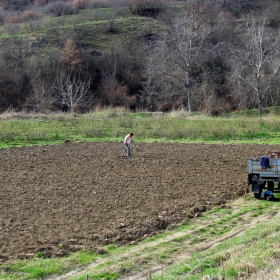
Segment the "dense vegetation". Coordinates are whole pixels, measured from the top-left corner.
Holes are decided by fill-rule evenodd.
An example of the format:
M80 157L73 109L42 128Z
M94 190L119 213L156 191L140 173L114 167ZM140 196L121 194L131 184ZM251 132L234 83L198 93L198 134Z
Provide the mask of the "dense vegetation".
M241 109L258 108L261 115L265 107L279 105L279 68L280 64L279 35L279 13L280 5L278 1L243 0L233 1L226 0L212 1L123 0L118 1L100 0L1 0L0 5L0 70L0 112L18 111L46 113L56 111L89 112L97 107L112 106L121 106L131 110L170 111L174 109L186 109L190 112L199 110L211 115L217 115Z

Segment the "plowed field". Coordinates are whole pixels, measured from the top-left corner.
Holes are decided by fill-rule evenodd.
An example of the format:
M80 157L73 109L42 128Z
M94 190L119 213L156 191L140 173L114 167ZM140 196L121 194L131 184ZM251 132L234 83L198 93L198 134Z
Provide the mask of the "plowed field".
M52 146L28 147L0 150L0 177L0 263L15 258L32 258L37 251L43 253L48 257L62 256L81 249L100 251L103 245L112 243L125 244L133 243L166 229L171 225L193 217L212 207L244 195L247 177L247 161L249 157L265 155L270 151L280 150L279 146L259 145L231 145L140 143L135 143L132 149L132 158L120 157L123 148L122 143L66 143L62 145Z

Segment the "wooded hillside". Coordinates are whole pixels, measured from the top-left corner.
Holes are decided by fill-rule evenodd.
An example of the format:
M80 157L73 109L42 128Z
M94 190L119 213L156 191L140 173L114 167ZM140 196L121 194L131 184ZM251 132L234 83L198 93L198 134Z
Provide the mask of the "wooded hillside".
M202 1L196 0L179 1L159 0L121 0L117 1L103 0L0 0L0 112L5 112L9 110L45 113L56 111L89 112L96 107L111 106L121 106L131 110L166 111L185 108L190 112L199 110L211 115L217 115L236 110L248 108L258 108L262 115L266 106L280 105L279 84L280 50L279 39L280 5L279 1L241 0Z

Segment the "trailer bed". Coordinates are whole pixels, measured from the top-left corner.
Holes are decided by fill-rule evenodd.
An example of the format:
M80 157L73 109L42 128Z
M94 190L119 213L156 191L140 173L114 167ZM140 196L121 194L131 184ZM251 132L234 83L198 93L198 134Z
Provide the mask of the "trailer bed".
M251 157L248 162L248 185L252 184L252 191L256 198L260 198L263 189L268 189L274 192L280 192L280 152L270 152L269 156L255 157Z

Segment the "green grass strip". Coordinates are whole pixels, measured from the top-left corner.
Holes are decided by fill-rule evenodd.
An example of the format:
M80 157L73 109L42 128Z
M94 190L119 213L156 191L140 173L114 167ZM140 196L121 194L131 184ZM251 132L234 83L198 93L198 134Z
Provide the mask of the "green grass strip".
M25 146L47 144L58 144L68 141L76 142L83 141L122 141L124 136L130 131L133 131L136 141L149 142L195 142L218 143L263 143L270 144L277 143L280 136L280 125L278 117L256 118L250 118L241 116L232 118L214 118L201 116L197 117L193 117L190 115L182 115L174 116L170 114L134 113L120 112L116 110L111 110L103 112L77 116L69 114L52 115L44 116L33 116L20 115L0 120L0 148L18 147Z

